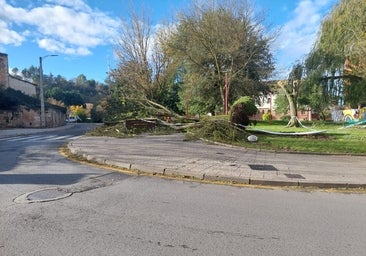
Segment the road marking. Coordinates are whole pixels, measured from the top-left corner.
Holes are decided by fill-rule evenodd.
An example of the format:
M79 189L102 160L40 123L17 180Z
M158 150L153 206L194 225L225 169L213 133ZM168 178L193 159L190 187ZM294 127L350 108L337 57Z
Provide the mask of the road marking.
M69 139L75 140L83 136L84 135L80 135L78 136L74 136Z
M68 138L72 137L70 135L66 135L64 136L59 136L52 139L53 140L59 140L67 138Z
M51 135L48 136L37 136L25 138L24 142L25 141L31 142L33 141L48 140L46 141L51 140L54 138L58 136L53 135L49 136Z
M42 136L38 136L24 137L17 137L9 138L7 141L13 142L16 141L28 140L36 138L40 138L43 136L41 135Z
M1 138L0 137L0 141L15 142L27 142L46 141L52 141L67 140L67 139L71 140L76 139L81 137L81 136L63 135L65 136L49 135L48 136L42 135L35 135L33 136L29 136L23 137L25 136L19 137Z

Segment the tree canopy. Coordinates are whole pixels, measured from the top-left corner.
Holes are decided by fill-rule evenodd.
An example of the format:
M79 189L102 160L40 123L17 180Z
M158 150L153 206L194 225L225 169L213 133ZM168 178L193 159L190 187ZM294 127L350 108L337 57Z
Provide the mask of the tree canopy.
M318 38L314 47L307 59L305 64L308 77L309 85L314 84L321 88L316 90L319 96L318 101L323 100L330 104L338 104L347 103L352 106L357 106L357 104L366 99L365 81L366 77L366 63L364 57L366 53L366 2L363 0L342 0L333 9L329 15L323 20Z
M266 81L274 69L273 57L270 51L273 36L266 32L262 17L257 16L247 1L243 0L238 1L222 0L208 3L193 2L190 11L179 13L177 22L154 29L145 13L138 13L132 7L129 20L123 20L116 51L119 61L117 68L111 72L112 91L109 103L111 112L118 107L120 112L126 113L119 116L135 116L145 112L145 115L153 112L196 114L222 112L225 100L226 87L230 103L243 96L256 97L269 91ZM112 118L117 118L118 114L114 113Z
M245 95L256 97L262 93L267 93L269 89L263 81L268 79L274 69L274 65L270 47L273 37L266 32L262 17L256 17L254 12L248 1L217 1L200 4L194 1L191 11L180 14L178 24L164 44L172 61L181 68L182 73L183 91L181 95L181 101L189 101L185 105L190 105L198 111L207 112L222 111L225 100L225 84L229 89L229 101L233 101L238 98ZM229 86L225 80L228 75Z
M68 107L78 105L83 105L86 103L91 103L95 106L100 105L103 100L107 97L108 87L104 84L97 82L93 79L89 80L82 73L74 79L67 80L60 75L55 76L51 74L43 74L44 95L47 103L64 107ZM12 71L20 78L35 84L39 84L39 68L31 65L29 68L25 68L20 72L16 67ZM8 94L11 100L17 100L11 98L13 94ZM102 118L97 118L99 122ZM15 107L17 104L13 103Z
M121 29L116 48L116 54L119 60L118 67L110 72L110 81L111 93L108 102L109 119L114 119L161 113L162 114L172 114L172 110L177 110L175 98L176 98L177 92L173 82L174 78L170 72L168 59L164 51L162 50L158 31L154 31L150 19L143 8L139 14L132 5L129 19L121 20Z
M82 74L78 75L76 78L68 80L60 75L55 76L51 73L52 74L43 74L43 83L46 100L48 98L52 98L58 101L62 101L66 106L73 105L81 105L88 102L95 104L105 97L107 92L107 87L103 84L96 81L92 79L88 79ZM39 68L32 65L28 68L24 68L19 74L18 70L16 73L20 78L35 84L39 84ZM13 72L19 69L14 68Z

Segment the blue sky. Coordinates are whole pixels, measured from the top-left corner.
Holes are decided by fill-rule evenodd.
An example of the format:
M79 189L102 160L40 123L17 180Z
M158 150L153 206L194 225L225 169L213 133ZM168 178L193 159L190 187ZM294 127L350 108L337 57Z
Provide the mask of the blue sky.
M60 75L68 79L74 78L80 74L84 74L87 78L103 82L109 67L113 68L116 64L114 53L115 41L118 35L118 28L129 7L130 0L0 0L0 52L9 54L9 69L16 67L20 70L32 66L39 66L39 57L54 54L59 56L43 59L43 69L45 74ZM286 73L297 60L302 60L310 50L316 38L321 20L339 0L252 0L256 9L266 11L266 23L270 24L273 30L280 28L280 33L273 47L273 53L276 59L277 73L286 77ZM175 12L183 10L189 6L191 0L133 0L136 9L142 6L152 15L154 24L158 25L164 20L170 20Z

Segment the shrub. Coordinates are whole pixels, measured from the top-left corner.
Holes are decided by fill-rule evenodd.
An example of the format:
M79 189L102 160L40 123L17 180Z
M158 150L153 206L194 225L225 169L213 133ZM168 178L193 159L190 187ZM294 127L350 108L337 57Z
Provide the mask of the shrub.
M254 103L250 97L246 96L244 96L235 101L231 109L230 114L230 121L233 123L238 124L244 126L248 126L250 121L248 116L251 116L257 113L257 109Z
M271 117L270 113L268 111L266 114L265 112L262 116L262 120L265 121L269 121Z
M289 115L285 115L281 117L281 121L289 121L291 118L291 116Z

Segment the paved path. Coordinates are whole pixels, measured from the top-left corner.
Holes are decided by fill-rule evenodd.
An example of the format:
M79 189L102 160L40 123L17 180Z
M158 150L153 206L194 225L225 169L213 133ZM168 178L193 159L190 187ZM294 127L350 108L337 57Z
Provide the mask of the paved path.
M108 137L91 137L85 136L71 142L68 146L72 153L103 164L116 166L148 173L196 178L201 180L222 181L229 181L248 184L291 186L344 187L361 187L366 188L366 156L329 155L279 153L212 144L200 141L187 141L183 134L159 136L141 136L130 138L119 139ZM43 129L0 129L0 138L21 135L43 133L50 130L73 128L73 123L62 127Z
M200 141L187 141L183 134L160 136L142 136L119 139L108 137L82 137L69 143L69 148L72 153L103 164L116 166L148 173L176 176L175 175L203 180L220 181L230 181L248 184L303 186L332 187L366 187L366 156L325 155L280 153L211 144Z

